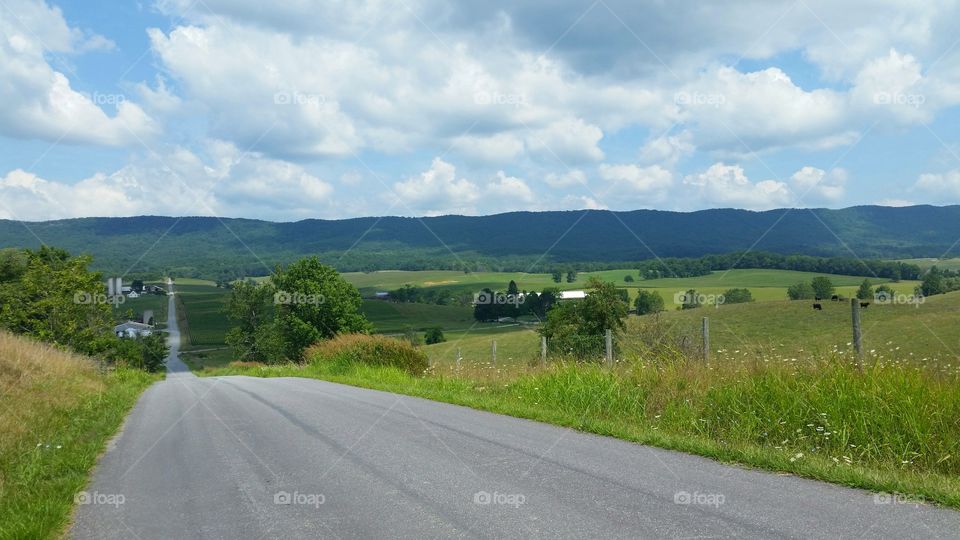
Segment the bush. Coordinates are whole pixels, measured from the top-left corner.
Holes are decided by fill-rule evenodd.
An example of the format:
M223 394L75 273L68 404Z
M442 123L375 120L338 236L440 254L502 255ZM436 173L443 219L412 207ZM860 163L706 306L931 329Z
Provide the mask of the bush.
M442 343L446 341L446 339L444 335L441 327L434 327L428 329L425 334L425 343L429 345L432 344Z
M749 289L743 288L732 288L724 291L724 302L727 304L748 303L753 301L752 293Z
M362 364L377 366L387 366L399 368L415 375L421 375L430 366L426 354L404 341L380 335L344 334L330 340L318 342L307 349L305 355L309 362L314 364L323 363Z

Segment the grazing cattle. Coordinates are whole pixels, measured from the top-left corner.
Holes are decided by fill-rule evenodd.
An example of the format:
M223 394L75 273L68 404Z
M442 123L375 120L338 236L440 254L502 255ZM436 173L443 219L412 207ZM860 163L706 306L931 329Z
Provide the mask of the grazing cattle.
M839 301L839 299L840 299L838 295L833 295L831 299L833 301Z
M813 309L818 310L822 310L822 304L818 303L814 303L813 305Z
M816 295L815 300L816 302L820 302L822 300L821 297L817 296Z
M860 302L860 307L866 309L870 304L870 302Z

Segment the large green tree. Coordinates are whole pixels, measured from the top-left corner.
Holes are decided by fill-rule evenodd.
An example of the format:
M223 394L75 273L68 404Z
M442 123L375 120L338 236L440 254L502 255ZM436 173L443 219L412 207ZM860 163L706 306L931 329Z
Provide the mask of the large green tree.
M812 279L810 284L816 297L823 299L827 299L831 298L835 291L835 288L831 280L825 276L819 276Z
M224 309L228 319L233 325L227 333L225 341L233 350L236 359L244 361L255 360L268 362L273 359L266 354L268 349L266 341L261 340L264 330L260 327L272 321L273 311L274 288L271 283L258 283L252 280L245 280L232 285L230 297Z
M284 268L278 268L272 276L272 281L275 288L276 327L283 339L284 354L289 360L303 361L303 350L314 342L344 333L369 333L373 327L360 311L362 300L358 290L331 267L322 263L315 257L300 260Z
M638 315L641 315L660 312L664 310L664 301L661 295L654 291L639 289L637 297L634 304Z

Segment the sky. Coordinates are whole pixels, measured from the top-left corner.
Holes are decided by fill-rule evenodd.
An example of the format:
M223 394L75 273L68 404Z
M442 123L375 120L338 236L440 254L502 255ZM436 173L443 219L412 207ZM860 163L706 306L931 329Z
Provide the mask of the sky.
M960 203L960 0L743 0L737 1L573 0L353 0L264 2L260 0L0 1L0 218L33 221L87 216L208 215L287 221L381 215L492 214L513 211L743 208L751 209Z

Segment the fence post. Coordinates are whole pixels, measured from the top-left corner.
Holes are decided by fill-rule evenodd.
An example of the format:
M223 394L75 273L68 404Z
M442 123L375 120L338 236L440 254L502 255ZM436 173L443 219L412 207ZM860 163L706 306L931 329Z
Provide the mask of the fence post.
M853 335L853 341L857 357L856 363L858 370L862 370L862 337L860 313L859 298L851 298L852 325Z
M459 373L461 366L462 356L460 347L457 348L456 368Z
M496 340L492 340L492 359L493 367L496 367L496 365L497 359L496 361L497 353L497 345Z
M541 336L541 365L544 366L546 365L547 347L547 340L545 336Z
M709 317L703 317L702 322L702 334L703 356L704 363L709 362L710 354L710 347L709 324Z
M612 367L613 363L612 329L607 329L605 333L606 362Z

